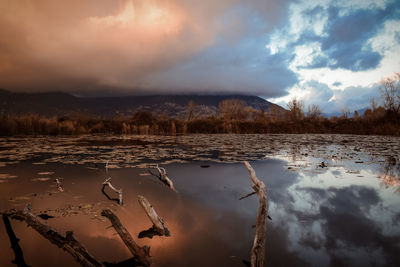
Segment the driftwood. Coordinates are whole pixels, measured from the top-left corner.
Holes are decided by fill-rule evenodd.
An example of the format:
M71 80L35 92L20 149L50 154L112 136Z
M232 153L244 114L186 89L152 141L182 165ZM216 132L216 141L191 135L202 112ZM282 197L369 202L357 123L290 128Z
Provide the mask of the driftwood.
M158 170L158 174L155 174L149 170L149 173L158 178L158 179L172 190L176 192L178 191L174 188L174 186L172 180L167 176L167 172L165 168L159 167L157 163L156 168Z
M46 224L42 223L37 217L29 212L29 208L28 211L19 211L13 210L3 213L3 216L7 216L13 219L24 221L41 235L52 243L61 248L73 256L75 260L83 266L105 266L92 256L82 244L77 241L73 235L72 231L67 231L65 237L52 228Z
M150 251L150 247L146 246L142 247L137 244L127 230L121 223L118 217L109 209L106 209L102 211L101 215L109 219L112 225L119 235L125 244L132 254L135 261L144 266L150 266L151 262Z
M260 267L264 266L265 251L266 233L266 222L268 214L268 205L267 192L265 184L257 178L255 171L247 161L243 161L250 174L250 178L253 182L252 187L257 194L259 199L259 205L257 217L256 222L256 231L250 259L251 267Z
M17 265L19 267L25 267L30 266L26 264L24 259L23 252L19 244L19 240L16 236L12 228L11 224L7 215L3 214L3 221L8 235L10 240L12 250L13 250L15 255L15 259L11 262Z
M116 201L121 205L123 205L123 193L122 189L117 189L110 183L111 177L109 177L102 183L103 187L102 188L102 192L108 199ZM112 198L105 192L105 187L108 186L109 188L117 193L118 193L118 199Z
M132 253L134 257L118 263L110 263L106 262L102 263L93 257L82 244L77 241L71 231L67 231L65 237L49 226L41 221L34 215L30 213L31 205L27 205L24 211L10 210L4 212L0 212L3 218L7 233L10 239L11 245L16 257L13 263L17 264L17 266L28 267L24 260L22 250L18 243L19 239L15 235L10 225L9 217L17 220L24 221L41 235L51 242L69 253L78 262L83 266L97 267L112 266L150 266L151 260L149 253L150 247L147 246L141 247L137 245L126 229L121 223L117 216L109 210L103 210L101 215L108 218L126 245Z
M152 231L159 234L159 235L170 236L170 232L168 228L166 226L163 220L156 212L152 206L146 198L140 195L138 197L138 201L153 224L152 228L148 230L142 232L141 234L144 238L145 236L150 237L144 234L147 232L151 232Z

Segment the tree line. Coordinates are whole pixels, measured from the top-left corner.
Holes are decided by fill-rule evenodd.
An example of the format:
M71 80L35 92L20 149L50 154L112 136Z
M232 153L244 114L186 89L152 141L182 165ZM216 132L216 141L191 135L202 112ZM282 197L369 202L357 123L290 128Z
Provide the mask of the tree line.
M174 135L198 133L215 134L237 133L242 134L277 133L324 133L394 135L400 136L400 73L396 73L393 77L385 78L380 89L382 106L378 106L376 99L371 99L370 107L361 115L355 110L351 117L349 109L344 109L341 116L336 116L329 118L323 116L320 108L316 105L309 105L306 112L303 101L292 99L287 105L287 111L274 106L270 107L268 111L254 109L238 99L230 99L219 102L218 114L204 114L199 106L191 100L188 104L185 118L170 118L164 115L154 114L148 111L138 111L131 117L98 118L82 114L72 114L68 116L47 118L36 114L16 115L0 114L0 135L6 136L17 135L70 135L106 133L111 134L167 135Z

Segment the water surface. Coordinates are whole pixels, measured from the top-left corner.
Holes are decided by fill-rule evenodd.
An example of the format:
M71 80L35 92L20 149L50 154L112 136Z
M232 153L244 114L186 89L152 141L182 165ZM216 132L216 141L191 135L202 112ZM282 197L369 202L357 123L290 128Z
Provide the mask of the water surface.
M394 137L323 135L192 135L181 137L104 136L13 138L0 138L0 209L23 209L26 203L32 203L33 213L55 216L45 221L62 233L70 229L93 255L102 261L119 262L130 258L130 254L105 218L99 216L102 209L111 207L140 245L150 245L154 266L245 266L242 260L248 260L254 236L254 225L259 203L255 195L243 200L238 199L251 191L251 184L247 170L241 161L249 159L259 178L267 185L270 219L267 224L266 266L400 266L400 210L399 161L400 139ZM72 257L47 241L24 223L11 220L13 230L19 239L26 263L32 266L77 266ZM146 196L171 231L171 237L137 238L138 233L152 226L136 199L138 195ZM0 266L13 266L14 255L3 223L0 224ZM106 198L101 192L101 183L108 177L112 177L113 186L124 189L124 203L122 207ZM166 168L179 193L174 193L146 172L157 164ZM65 192L58 192L54 178L61 179Z

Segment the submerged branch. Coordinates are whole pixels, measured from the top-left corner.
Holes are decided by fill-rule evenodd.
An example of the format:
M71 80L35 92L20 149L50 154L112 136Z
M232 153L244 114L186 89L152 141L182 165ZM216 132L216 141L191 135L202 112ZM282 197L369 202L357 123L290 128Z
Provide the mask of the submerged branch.
M11 224L7 215L3 214L2 216L5 227L10 240L12 250L13 250L15 255L15 259L12 262L16 264L19 267L25 267L30 266L25 263L25 262L22 249L19 244L19 240L16 236L12 228Z
M20 211L12 210L7 212L3 213L3 216L7 216L13 219L24 221L41 235L52 243L61 248L73 256L75 260L83 266L92 267L100 267L104 266L103 264L93 257L81 243L75 239L72 231L67 231L65 237L52 228L46 224L42 223L36 216L27 211Z
M57 178L56 177L55 181L57 185L57 189L61 192L64 192L64 190L60 180Z
M171 179L167 176L167 172L165 168L159 167L157 163L156 168L157 169L159 174L155 174L149 170L149 173L154 176L158 178L158 179L172 190L175 192L177 192L177 191L174 187L174 185Z
M123 193L122 189L117 189L110 183L111 177L109 177L102 183L103 187L102 188L102 193L110 200L117 201L122 207L123 203ZM108 186L109 188L117 193L118 193L119 197L118 199L112 198L105 192L105 187Z
M257 194L259 199L259 205L258 212L256 220L256 231L252 249L251 254L250 262L252 267L260 267L264 266L265 251L266 235L266 222L268 214L268 205L267 192L265 184L257 178L255 171L247 161L244 161L244 163L249 172L251 179L253 183L252 187Z
M144 266L150 266L151 262L150 251L150 247L146 246L142 247L137 244L128 231L122 224L117 216L109 209L106 209L102 211L101 215L109 219L112 225L119 235L125 244L132 254L134 259L139 263Z
M138 197L138 201L153 224L153 226L154 230L158 232L161 235L170 236L170 232L169 230L166 226L162 218L158 216L158 215L148 200L144 197L140 195Z

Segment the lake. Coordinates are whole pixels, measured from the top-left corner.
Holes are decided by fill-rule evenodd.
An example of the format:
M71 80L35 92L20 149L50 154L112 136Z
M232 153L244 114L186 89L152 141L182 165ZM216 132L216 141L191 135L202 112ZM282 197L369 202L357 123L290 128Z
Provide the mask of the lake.
M61 233L72 230L77 239L99 260L105 262L122 262L132 256L107 219L99 214L107 207L114 212L139 244L151 246L152 266L245 266L242 260L249 260L255 230L253 226L257 217L258 201L256 194L240 201L239 198L252 191L249 174L242 161L249 161L260 179L266 184L269 202L269 214L272 219L267 221L266 266L400 266L400 137L382 136L328 135L198 135L176 136L137 136L87 135L76 137L0 137L0 210L23 209L27 203L32 203L32 214L52 216L44 221ZM71 256L46 240L24 222L10 220L12 229L19 241L25 261L29 266L79 266ZM138 202L138 195L146 196L171 232L171 237L138 238L138 233L153 226ZM0 222L0 266L16 266L12 262L15 257L3 222ZM116 188L123 188L124 206L106 198L101 191L103 181L109 177ZM157 164L166 169L178 192L173 192L150 174ZM62 182L63 192L57 189L56 178ZM110 195L115 196L115 192L107 191Z

